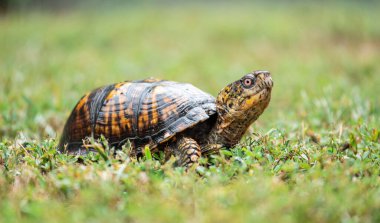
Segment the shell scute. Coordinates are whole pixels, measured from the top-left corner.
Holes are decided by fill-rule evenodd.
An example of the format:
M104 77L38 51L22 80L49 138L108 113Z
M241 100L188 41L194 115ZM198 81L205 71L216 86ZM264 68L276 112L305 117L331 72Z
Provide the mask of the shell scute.
M82 139L88 136L92 136L98 139L102 134L107 138L111 145L119 146L129 140L137 147L148 144L153 148L162 143L166 142L176 134L185 130L207 119L212 115L216 113L215 98L208 94L189 84L149 79L148 80L129 82L123 82L98 89L84 96L78 103L74 109L66 125L60 145L65 144L78 145Z

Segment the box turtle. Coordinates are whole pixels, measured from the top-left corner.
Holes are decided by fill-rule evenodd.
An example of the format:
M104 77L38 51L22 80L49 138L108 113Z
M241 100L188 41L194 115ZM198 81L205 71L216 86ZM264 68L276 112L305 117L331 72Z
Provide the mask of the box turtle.
M172 155L177 157L179 165L190 166L198 161L199 157L216 152L223 147L231 147L238 143L248 128L263 112L270 102L273 81L268 71L255 71L246 75L222 89L216 98L204 92L190 84L170 81L151 79L136 81L127 81L103 87L96 89L82 97L74 108L65 125L61 139L58 147L60 151L75 154L83 154L90 150L83 146L84 138L91 137L97 139L103 135L108 141L110 146L121 148L125 143L130 142L134 156L142 156L145 146L149 146L152 152L164 151L166 159Z

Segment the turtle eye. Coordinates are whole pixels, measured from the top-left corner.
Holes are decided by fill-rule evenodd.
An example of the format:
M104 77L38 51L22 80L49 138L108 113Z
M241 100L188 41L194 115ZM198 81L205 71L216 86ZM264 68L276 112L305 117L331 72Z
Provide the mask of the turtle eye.
M254 84L254 80L251 78L246 78L242 80L242 85L246 88L251 88Z

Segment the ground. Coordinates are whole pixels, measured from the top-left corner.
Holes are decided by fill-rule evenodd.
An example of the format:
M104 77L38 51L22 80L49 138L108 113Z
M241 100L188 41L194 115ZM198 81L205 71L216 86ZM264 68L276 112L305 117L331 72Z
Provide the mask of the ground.
M380 222L380 109L379 94L380 74L380 22L379 4L371 1L362 3L347 1L317 5L310 3L221 3L174 5L138 5L52 12L14 12L0 18L0 174L0 222L109 222L190 222ZM141 79L152 76L165 79L188 82L214 95L227 84L256 69L270 70L275 81L271 104L237 147L201 161L202 166L187 172L183 168L172 168L173 160L164 164L147 153L143 160L129 159L127 147L115 157L110 156L109 149L94 155L76 157L57 153L55 149L66 118L77 101L85 92L102 85L132 79Z

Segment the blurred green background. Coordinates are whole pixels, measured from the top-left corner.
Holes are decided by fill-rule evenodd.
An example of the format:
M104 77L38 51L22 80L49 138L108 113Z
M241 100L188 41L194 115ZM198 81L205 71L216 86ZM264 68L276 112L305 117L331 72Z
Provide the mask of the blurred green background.
M372 222L379 221L380 197L379 183L380 153L379 142L380 106L379 95L380 75L380 4L376 1L237 1L181 2L97 1L93 2L57 1L3 1L0 5L0 114L0 144L4 174L0 181L1 208L4 219L33 221L41 218L53 222L68 220L79 221L92 216L93 222L102 222L113 216L115 220L158 221L165 222L179 220L215 222L219 220L240 221L257 221ZM100 86L126 80L154 77L190 83L214 95L226 85L254 69L270 70L275 83L270 106L254 125L246 140L254 140L252 145L244 141L231 156L248 162L245 167L235 167L228 159L217 162L213 168L204 170L203 177L144 163L133 163L123 172L118 163L103 163L84 166L71 162L71 158L55 155L47 159L43 152L53 150L68 115L79 98L88 91ZM28 149L16 144L20 139L36 143ZM61 210L78 211L66 220ZM51 206L51 214L43 211ZM116 201L124 205L114 207ZM29 190L18 189L17 184ZM272 132L281 132L274 137ZM152 183L144 185L146 179Z
M297 113L297 103L302 103L301 95L306 94L312 100L326 95L337 98L354 96L358 94L371 101L376 101L377 87L380 83L379 68L380 27L378 23L378 3L339 2L322 4L281 2L197 3L130 4L116 2L121 6L85 7L49 11L38 9L28 11L18 10L7 14L0 19L0 59L0 108L1 112L0 127L1 136L14 136L21 130L35 137L36 127L49 124L55 132L59 132L65 119L78 99L86 92L98 86L130 79L140 79L152 76L165 79L188 82L215 95L227 84L256 69L264 69L272 72L275 82L272 104L259 122L272 123L264 126L271 129L274 122ZM38 132L39 137L45 132Z

